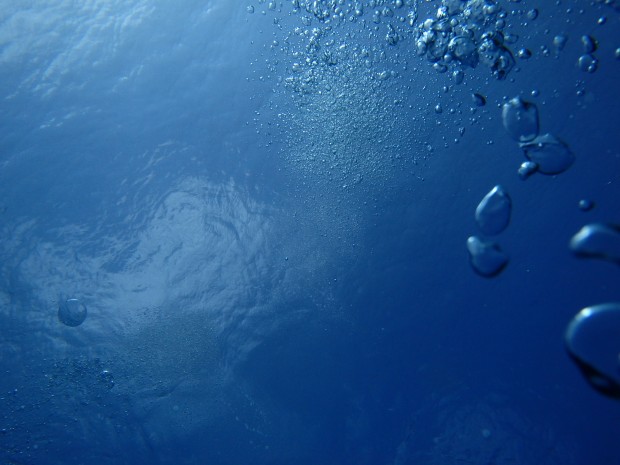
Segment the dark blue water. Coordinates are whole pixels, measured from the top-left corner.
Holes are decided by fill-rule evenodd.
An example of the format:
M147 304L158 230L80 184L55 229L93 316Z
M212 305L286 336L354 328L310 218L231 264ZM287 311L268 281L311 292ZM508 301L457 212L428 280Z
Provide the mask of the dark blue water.
M620 235L613 225L620 223L620 17L617 6L594 2L350 0L129 2L14 1L0 9L0 464L275 464L430 465L620 464L620 406L612 389L619 380ZM602 304L609 311L584 320L567 344L610 384L605 396L598 376L587 381L566 350L565 329L582 308ZM583 226L601 223L609 233L568 245ZM478 208L482 200L498 184L503 195ZM474 235L478 241L472 257L467 240Z

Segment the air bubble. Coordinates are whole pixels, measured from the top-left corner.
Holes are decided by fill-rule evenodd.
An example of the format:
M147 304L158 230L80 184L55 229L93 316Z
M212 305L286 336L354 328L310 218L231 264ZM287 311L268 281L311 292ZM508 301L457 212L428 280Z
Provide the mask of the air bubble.
M505 47L497 37L487 37L483 35L483 38L478 48L479 61L491 69L493 75L496 79L501 80L505 79L512 69L515 63L513 56L509 49Z
M590 200L586 199L581 199L583 200L580 200L578 205L580 210L584 211L585 212L592 210L594 208L594 204L595 203Z
M532 53L529 49L525 48L521 48L517 53L517 57L521 59L527 59L531 58L532 54Z
M544 174L551 175L558 174L564 172L573 164L575 157L566 144L551 134L544 134L527 143L520 144L524 151L527 158L538 166L538 171Z
M538 108L532 103L526 102L519 97L515 97L503 105L502 110L502 119L504 127L513 138L520 142L525 142L533 140L538 134L539 129Z
M472 93L472 100L474 104L478 107L480 107L485 106L486 102L486 98L482 95L478 93L474 93L473 95Z
M598 47L597 41L591 36L587 35L585 35L581 37L581 41L583 48L584 53L589 54L593 53Z
M535 163L531 161L524 161L520 166L518 170L518 174L519 176L522 180L526 180L538 170L538 165Z
M465 75L463 71L461 70L455 70L453 73L453 80L456 85L458 85L462 83L464 79Z
M606 303L584 308L571 321L565 333L565 344L569 355L579 368L589 384L600 393L613 398L620 399L620 304L614 303Z
M506 229L510 221L512 204L511 199L507 192L498 184L483 198L476 209L475 218L479 228L486 235L495 235L500 233Z
M462 36L458 36L451 39L448 45L448 49L459 62L474 69L478 63L478 55L476 46L472 39Z
M596 72L598 68L598 61L593 55L589 54L583 54L578 60L578 65L580 69L585 72L592 73Z
M472 236L467 239L467 248L469 253L471 265L476 273L485 277L493 277L499 275L507 265L508 261L508 257L495 242L485 241L476 236Z
M530 20L534 20L538 17L538 13L539 14L537 9L532 9L527 12L527 19Z
M568 38L567 36L563 34L558 34L560 35L555 36L553 42L554 45L558 51L562 51L564 48L567 42Z
M59 305L58 316L59 320L64 324L71 327L75 327L81 325L85 321L87 314L87 309L85 305L77 299L72 298L65 301Z
M103 385L109 389L111 389L114 387L115 383L113 375L109 370L105 369L103 370L102 370L99 376L100 380Z
M582 227L572 238L570 242L570 248L577 256L585 258L597 258L613 262L620 264L620 227L614 225L599 223L593 223Z

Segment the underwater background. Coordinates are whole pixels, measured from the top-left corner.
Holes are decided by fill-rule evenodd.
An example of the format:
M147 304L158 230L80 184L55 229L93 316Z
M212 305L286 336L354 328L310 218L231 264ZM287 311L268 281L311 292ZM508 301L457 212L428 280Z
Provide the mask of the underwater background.
M552 0L132 0L13 0L0 3L0 464L433 465L620 464L620 3L612 1Z

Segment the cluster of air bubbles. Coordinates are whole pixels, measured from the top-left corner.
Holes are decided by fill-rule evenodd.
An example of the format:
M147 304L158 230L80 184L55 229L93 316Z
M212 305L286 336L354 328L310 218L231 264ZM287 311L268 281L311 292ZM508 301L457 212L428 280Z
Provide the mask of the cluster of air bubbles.
M502 123L509 135L517 142L524 153L526 160L519 167L518 174L524 180L536 172L549 175L554 175L564 172L573 164L575 157L567 145L552 134L540 134L539 112L535 104L524 100L520 97L514 97L502 105ZM480 201L475 214L476 222L481 232L487 236L497 235L506 229L510 221L512 204L509 194L498 184ZM477 273L486 277L498 276L508 263L508 257L497 242L471 235L466 242L472 266ZM473 94L474 102L485 102L481 96Z
M511 218L512 204L510 196L501 186L497 185L483 197L476 209L475 218L477 225L483 235L490 236L498 235L507 228ZM507 255L497 242L477 236L472 236L467 239L467 248L473 269L483 277L496 277L506 266L509 260Z
M591 386L600 393L620 400L620 303L607 303L585 308L578 313L569 324L565 334L565 342L568 353ZM573 164L575 157L567 145L552 134L540 134L539 113L536 105L516 96L502 105L502 122L507 132L521 147L527 160L519 167L519 174L523 180L537 172L549 175L555 175L564 172ZM603 223L594 223L583 226L570 240L570 248L577 257L599 259L620 265L620 226ZM499 184L485 195L477 207L475 215L478 227L483 234L489 236L497 235L506 229L510 221L512 201ZM471 265L478 274L487 277L497 276L507 266L508 258L497 242L472 235L466 240ZM590 36L583 36L582 41L587 55L596 49L596 43ZM583 211L589 211L595 206L592 201L584 199L579 202L579 208ZM565 40L555 38L556 46L563 48Z
M521 164L518 170L518 174L522 179L526 179L536 172L549 175L555 175L566 171L573 163L575 158L573 153L563 141L551 134L539 134L539 115L537 105L523 100L520 96L511 99L502 106L502 118L503 126L512 138L517 141L527 160Z
M305 174L301 186L323 183L350 191L362 189L384 181L395 164L416 163L427 154L411 150L411 144L423 144L423 137L416 140L402 136L410 133L401 117L404 113L404 104L410 97L408 86L399 81L401 74L408 66L417 17L418 0L291 0L276 2L273 38L267 45L271 58L266 60L267 70L276 80L276 88L269 104L277 118L277 129L282 132L287 150L284 154L286 161L297 172ZM254 0L255 12L273 14L266 1ZM439 106L438 112L446 111Z
M67 326L74 327L81 325L85 321L87 314L87 308L82 302L75 298L70 298L60 303L58 311L58 317L61 322Z
M463 70L469 68L475 68L479 63L489 68L497 79L505 79L516 63L508 45L516 39L505 32L507 12L492 0L444 0L436 13L436 18L428 18L417 26L415 47L418 54L427 58L437 72L444 73L451 69L457 81L462 80Z
M604 304L583 309L570 323L565 335L566 347L571 358L577 365L587 380L597 391L614 398L620 398L620 304ZM552 134L539 134L539 118L537 106L516 96L502 106L502 119L504 127L513 139L519 143L527 159L519 169L519 175L524 179L536 172L549 175L554 175L564 172L573 164L575 157L567 145ZM571 238L570 248L576 256L584 258L596 258L620 264L620 227L608 224L597 223L586 225ZM588 54L596 49L595 41L588 36L584 36L581 40ZM590 211L594 206L593 202L584 199L579 202L579 208L583 211ZM592 64L594 57L586 59ZM585 54L580 61L586 60ZM590 72L595 69L583 69Z
M578 65L581 71L590 73L594 73L598 68L598 60L593 53L597 50L598 46L596 39L589 35L583 35L581 38L581 42L583 49L584 54L580 56L578 60Z

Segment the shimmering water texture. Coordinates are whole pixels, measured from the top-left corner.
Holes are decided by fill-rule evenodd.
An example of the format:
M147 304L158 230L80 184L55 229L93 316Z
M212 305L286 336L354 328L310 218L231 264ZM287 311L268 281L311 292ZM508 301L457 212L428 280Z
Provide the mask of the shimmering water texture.
M585 308L578 313L569 324L565 334L565 340L566 348L571 358L575 362L590 385L599 392L605 395L620 400L620 303L606 303Z

